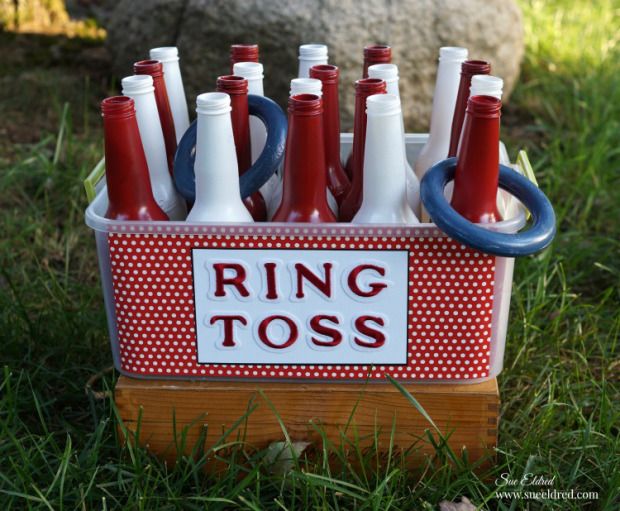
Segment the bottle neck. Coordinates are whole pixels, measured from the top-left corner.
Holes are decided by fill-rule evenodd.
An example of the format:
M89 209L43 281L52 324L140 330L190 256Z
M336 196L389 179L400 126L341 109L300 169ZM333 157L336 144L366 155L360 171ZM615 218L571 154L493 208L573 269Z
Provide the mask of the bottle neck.
M484 61L476 61L472 60L463 62L461 66L461 72L459 86L453 116L451 128L450 143L448 153L448 157L452 157L456 156L468 99L470 90L472 77L475 75L490 74L490 65Z
M177 140L175 127L165 82L163 77L162 64L157 62L158 66L152 64L152 61L142 61L134 64L134 72L137 74L148 74L152 76L153 80L154 91L158 112L163 133L166 150L169 171L172 176L174 157L177 146Z
M469 91L469 96L484 95L491 96L501 100L503 88L503 80L495 76L487 75L474 75L471 79L471 83Z
M238 62L233 67L233 74L237 76L241 76L248 80L248 93L255 95L264 96L263 85L263 66L257 62Z
M172 185L171 178L168 169L167 160L163 135L159 119L154 93L151 87L151 91L146 92L135 93L123 91L126 96L130 97L134 100L136 113L136 118L142 143L146 158L150 175L153 183L163 183Z
M458 152L453 194L451 203L455 210L472 222L481 223L500 221L501 217L497 209L497 199L499 167L500 100L484 96L476 96L469 101L464 121L462 137ZM472 107L476 103L482 104L483 112Z
M248 93L253 95L264 96L263 78L252 78L248 80Z
M354 130L352 154L352 191L360 195L363 181L363 166L365 146L367 118L366 109L366 102L368 97L375 94L386 94L386 86L385 81L378 79L365 79L356 83L355 109L354 116Z
M168 97L177 143L179 142L189 126L189 115L178 57L176 59L163 62L164 74L164 81L166 85L166 92Z
M443 154L437 159L442 159L446 157L449 149L452 121L459 87L460 77L460 69L462 61L455 58L445 58L439 60L436 83L434 94L431 117L429 140L428 144L436 148L435 154Z
M231 118L238 165L240 175L246 172L251 167L251 146L249 116L248 97L248 82L244 78L232 75L218 78L217 82L216 91L229 94L231 102Z
M327 65L328 61L328 57L327 56L315 58L301 57L300 55L299 60L298 78L310 78L310 70L312 66L319 65Z
M221 204L241 204L240 197L237 160L230 112L226 111L219 113L202 113L198 110L197 115L196 157L195 162L196 186L196 202L201 202L206 205Z
M364 191L363 198L364 207L373 206L384 211L391 208L401 212L403 203L406 199L406 183L404 149L404 134L402 128L402 111L399 109L391 113L378 115L369 114L367 118L366 144L365 148L363 186Z
M340 158L340 127L339 104L339 92L338 75L335 78L322 81L323 104L324 106L323 120L325 143L326 160L328 168L341 165Z

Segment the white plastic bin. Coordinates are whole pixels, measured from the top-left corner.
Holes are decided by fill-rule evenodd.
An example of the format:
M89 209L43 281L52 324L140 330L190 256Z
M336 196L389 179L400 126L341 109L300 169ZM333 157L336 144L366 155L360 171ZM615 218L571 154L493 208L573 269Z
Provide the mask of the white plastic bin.
M126 376L150 378L328 381L384 381L385 373L405 382L443 381L471 383L495 377L502 369L510 300L514 260L483 254L446 237L434 224L366 226L346 224L219 224L172 222L113 221L104 218L108 197L104 185L86 211L86 223L94 230L115 368ZM493 225L493 229L514 233L525 225L525 213L517 206L513 218ZM427 135L406 135L409 162L413 162L427 139ZM350 150L352 135L342 134L342 155Z

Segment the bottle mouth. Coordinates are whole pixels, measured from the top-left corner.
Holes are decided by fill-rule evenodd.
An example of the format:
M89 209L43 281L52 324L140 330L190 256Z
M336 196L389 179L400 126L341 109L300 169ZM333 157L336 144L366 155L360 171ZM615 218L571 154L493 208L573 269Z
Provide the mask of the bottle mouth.
M380 94L386 92L386 82L379 78L363 78L365 79L360 79L355 82L355 91L356 95L365 94L367 95L372 94Z
M258 62L259 56L259 48L258 44L233 44L230 48L230 58L236 62Z
M101 103L102 117L115 119L126 118L130 117L135 114L134 100L127 96L113 96L104 99Z
M339 76L339 69L337 66L328 64L319 64L311 67L309 71L310 77L318 79L325 83L337 83Z
M146 74L150 75L155 78L158 77L163 76L163 67L161 62L157 60L150 59L139 61L134 63L133 68L135 74Z
M387 63L381 64L376 64L369 66L368 71L369 78L377 78L382 79L386 81L391 80L395 80L399 78L398 68L395 64Z
M291 96L288 101L288 112L292 114L308 116L312 116L321 115L323 110L321 97L315 94L302 93Z
M502 104L501 100L495 97L484 95L477 95L469 98L468 100L466 112L477 118L499 118L501 114L501 108Z
M133 75L125 77L121 80L122 93L126 95L129 94L142 94L154 92L153 79L151 75L145 74L147 75Z
M375 45L369 45L363 48L363 52L364 60L367 62L373 62L377 63L382 62L388 63L391 61L392 53L392 48L388 45L377 44Z
M484 95L494 96L500 99L503 91L503 81L501 78L491 75L474 75L471 81L470 94L471 96Z
M486 61L478 60L465 60L461 65L461 73L465 75L469 75L486 74L490 73L491 67L490 63Z
M197 96L196 101L197 106L196 111L198 114L209 115L219 115L229 113L231 110L231 103L230 96L223 92L211 92L207 93L203 93Z
M396 95L390 94L375 94L368 97L366 101L366 112L368 115L385 116L397 114L401 114L401 104L400 100Z
M312 94L321 97L322 95L322 82L315 78L296 78L291 80L290 89L290 95L308 94Z
M179 60L178 52L178 48L175 46L169 46L165 47L152 48L149 52L150 59L156 60L162 62L173 62Z
M454 47L449 46L445 47L441 47L439 51L439 61L462 61L466 60L468 56L468 52L467 48L461 47Z
M217 78L216 85L216 90L219 92L223 92L227 93L231 95L243 95L248 93L248 83L247 79L241 76L235 75L225 75Z
M241 76L249 80L252 79L263 79L263 64L256 62L238 62L233 65L233 73L237 76Z
M305 44L299 46L299 59L308 60L318 60L327 59L328 55L328 47L323 44Z

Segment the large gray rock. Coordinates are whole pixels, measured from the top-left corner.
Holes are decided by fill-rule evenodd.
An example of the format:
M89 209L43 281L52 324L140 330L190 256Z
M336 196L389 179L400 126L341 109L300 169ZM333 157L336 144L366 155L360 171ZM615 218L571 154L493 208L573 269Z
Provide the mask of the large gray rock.
M117 72L122 75L131 73L132 61L146 57L150 47L175 44L179 47L183 73L190 106L197 93L214 89L216 77L229 71L228 50L230 43L258 42L265 71L265 93L284 104L291 79L297 72L297 46L302 43L323 42L329 46L329 60L341 68L341 106L344 129L351 126L353 114L353 82L361 76L363 46L373 43L387 43L393 47L393 62L400 66L401 92L408 130L427 130L436 73L438 51L440 46L466 46L471 58L491 60L493 73L505 79L505 95L509 94L518 76L524 46L520 11L512 0L282 0L148 0L137 4L130 0L122 0L113 11L108 23L108 39Z

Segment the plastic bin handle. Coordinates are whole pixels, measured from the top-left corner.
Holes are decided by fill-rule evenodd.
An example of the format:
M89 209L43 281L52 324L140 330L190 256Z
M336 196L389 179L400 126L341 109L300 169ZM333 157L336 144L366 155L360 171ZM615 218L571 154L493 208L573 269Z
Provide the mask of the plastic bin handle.
M105 160L103 157L96 165L83 182L89 205L95 199L99 187L98 186L105 174Z
M444 196L445 185L454 178L457 158L450 158L434 164L424 177L421 184L421 200L435 224L448 235L466 245L486 253L508 257L531 255L547 247L555 237L556 223L553 207L543 192L527 178L505 165L499 165L499 186L513 195L530 211L533 219L531 227L525 231L513 234L496 232L470 222L453 209Z

